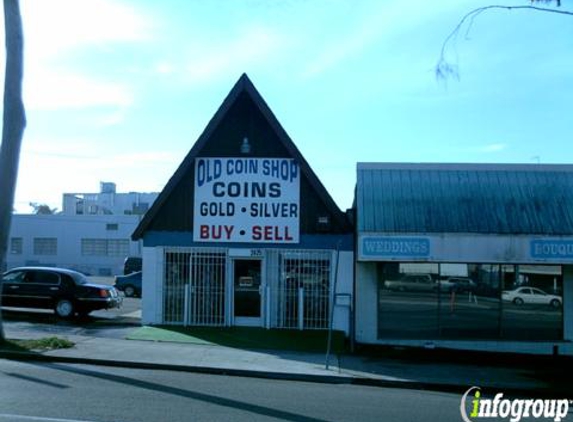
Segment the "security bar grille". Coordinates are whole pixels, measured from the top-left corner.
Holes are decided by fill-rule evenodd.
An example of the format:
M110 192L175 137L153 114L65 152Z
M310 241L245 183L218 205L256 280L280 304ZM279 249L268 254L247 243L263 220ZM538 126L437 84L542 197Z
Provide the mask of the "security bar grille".
M331 297L333 251L286 250L272 249L264 251L265 295L264 317L266 327L304 329L327 329L329 324ZM212 326L224 326L230 322L230 314L232 291L227 289L227 272L230 261L226 249L216 248L164 248L163 323L177 325Z
M176 250L164 249L164 274L163 295L164 299L163 314L164 323L182 325L185 321L185 293L189 280L189 274L190 252L178 251Z
M307 251L287 250L285 251L272 251L278 259L268 259L271 263L275 262L278 267L270 272L276 272L279 276L277 288L274 293L274 300L276 315L275 326L280 328L317 329L328 329L330 302L331 270L331 261L332 253L328 251Z
M226 265L227 259L225 250L212 248L166 248L164 252L164 309L163 316L165 324L188 325L201 325L216 326L225 324L225 303Z
M189 303L189 315L188 324L195 325L220 326L225 324L226 262L226 255L224 252L202 251L197 251L190 254L190 291L188 295Z

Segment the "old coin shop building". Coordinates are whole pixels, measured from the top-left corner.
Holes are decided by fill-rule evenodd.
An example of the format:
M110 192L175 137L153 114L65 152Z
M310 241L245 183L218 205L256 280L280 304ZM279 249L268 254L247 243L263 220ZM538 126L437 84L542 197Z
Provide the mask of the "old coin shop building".
M336 205L247 76L243 74L133 234L134 239L143 239L143 290L142 319L144 324L167 324L193 326L252 326L269 328L328 329L332 311L333 328L349 333L351 299L353 284L353 231L349 219Z

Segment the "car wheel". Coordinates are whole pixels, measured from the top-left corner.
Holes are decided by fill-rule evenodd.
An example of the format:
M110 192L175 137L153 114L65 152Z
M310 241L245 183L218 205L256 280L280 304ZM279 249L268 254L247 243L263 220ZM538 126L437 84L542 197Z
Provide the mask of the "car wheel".
M522 306L524 302L523 299L519 298L515 298L513 301L514 304L520 306L521 304Z
M125 287L124 292L126 297L133 297L135 294L135 289L133 286L129 285Z
M559 308L561 305L560 301L557 299L553 299L552 301L551 299L550 305L554 308Z
M69 318L74 315L74 306L72 302L70 300L66 299L60 299L56 304L55 309L54 309L57 316L61 317L62 318Z

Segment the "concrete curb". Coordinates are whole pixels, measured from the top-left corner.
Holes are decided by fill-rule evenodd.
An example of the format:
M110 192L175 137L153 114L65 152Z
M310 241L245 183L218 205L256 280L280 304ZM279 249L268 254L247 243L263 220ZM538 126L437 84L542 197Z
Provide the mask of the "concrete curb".
M0 351L0 358L9 360L22 361L32 361L48 363L55 363L78 364L99 366L172 371L217 375L221 375L254 378L306 382L329 384L343 384L385 388L393 388L454 393L462 394L472 386L449 383L437 383L433 382L389 380L374 378L361 377L353 375L326 375L264 371L228 368L157 363L130 361L123 361L46 355L36 353ZM569 391L548 388L541 390L536 390L524 388L506 387L493 384L491 385L480 385L481 388L503 392L507 396L521 396L545 398L554 398L558 395L570 395Z
M18 352L0 351L0 358L19 361L33 361L51 363L60 363L79 364L99 366L160 370L222 375L269 379L301 381L321 383L340 384L351 384L354 378L347 376L289 373L277 372L215 367L171 364L131 361L125 361L59 356L22 352Z

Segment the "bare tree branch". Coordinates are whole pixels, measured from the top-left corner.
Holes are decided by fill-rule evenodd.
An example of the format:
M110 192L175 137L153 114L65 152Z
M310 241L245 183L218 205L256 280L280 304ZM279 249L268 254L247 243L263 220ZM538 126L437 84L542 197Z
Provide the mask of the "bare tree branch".
M475 18L484 12L492 9L517 10L528 10L573 16L573 12L564 10L530 5L517 6L497 5L489 5L471 10L465 15L462 18L443 42L438 62L435 67L435 75L438 80L444 80L452 76L459 80L458 66L450 63L446 59L446 51L451 42L455 41L459 35L463 27L467 24L467 30L464 32L467 38L474 22Z

